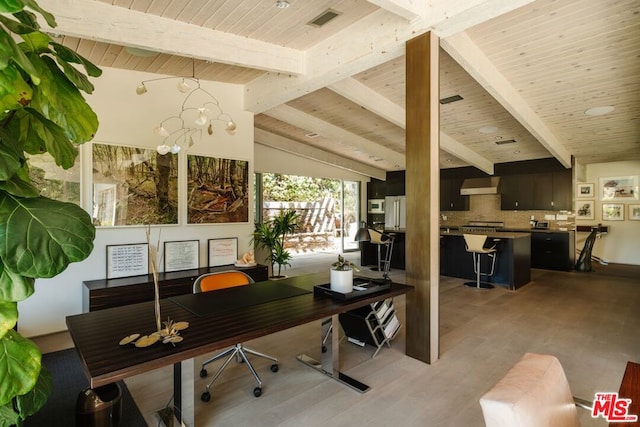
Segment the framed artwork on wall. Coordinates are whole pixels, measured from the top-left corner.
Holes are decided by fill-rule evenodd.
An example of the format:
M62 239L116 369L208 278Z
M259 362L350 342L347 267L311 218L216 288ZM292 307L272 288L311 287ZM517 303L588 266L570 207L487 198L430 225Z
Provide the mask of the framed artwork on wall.
M106 250L107 260L106 264L107 268L106 275L107 279L149 274L149 252L147 243L138 243L136 244L107 245Z
M576 202L576 220L592 220L595 218L594 211L594 200L581 200Z
M628 204L629 214L629 220L640 220L640 204L630 204L629 206Z
M605 177L599 178L600 196L601 200L607 201L611 200L612 201L638 200L638 183L639 179L638 176L621 176L617 177Z
M619 221L624 220L624 204L620 203L608 203L602 205L602 219L606 221Z
M92 215L95 226L165 225L178 223L178 207L177 184L178 169L177 154L159 155L155 149L140 148L116 145L92 143L93 167L93 204Z
M164 242L164 271L166 272L186 270L199 268L199 240L189 240L185 241L168 241Z
M594 196L594 183L578 183L576 186L576 198L593 198Z
M249 178L249 166L248 161L217 158L194 155L187 155L187 224L240 223L249 221L249 200L248 196Z
M238 258L238 239L235 237L229 238L208 239L208 265L209 267L235 264Z

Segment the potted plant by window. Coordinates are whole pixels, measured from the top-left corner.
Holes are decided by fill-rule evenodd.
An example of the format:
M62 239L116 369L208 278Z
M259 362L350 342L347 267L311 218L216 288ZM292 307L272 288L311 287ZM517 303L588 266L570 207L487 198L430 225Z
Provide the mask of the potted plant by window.
M336 292L347 293L352 292L353 288L353 271L360 271L351 261L345 259L342 255L338 255L338 260L331 265L330 276L330 288Z
M255 224L255 228L252 237L252 241L258 250L264 249L268 252L265 260L271 267L271 274L270 278L283 278L281 271L282 267L290 266L291 253L285 249L285 239L287 235L294 233L297 227L297 221L299 217L295 210L288 210L286 211L281 211L277 216L270 220L260 224ZM275 275L274 265L278 264L278 269Z
M57 165L67 169L73 166L78 155L77 145L92 139L98 127L97 116L84 99L80 91L91 93L94 89L87 76L98 77L102 71L72 50L56 42L40 29L36 13L40 14L51 28L57 26L54 17L43 9L33 0L0 1L0 293L0 379L0 425L22 425L26 417L40 410L51 390L51 377L41 365L41 352L33 342L21 336L14 328L18 320L17 304L34 293L36 278L51 278L65 270L70 263L84 260L92 251L95 232L90 216L79 205L53 200L42 196L29 177L28 155L50 153Z

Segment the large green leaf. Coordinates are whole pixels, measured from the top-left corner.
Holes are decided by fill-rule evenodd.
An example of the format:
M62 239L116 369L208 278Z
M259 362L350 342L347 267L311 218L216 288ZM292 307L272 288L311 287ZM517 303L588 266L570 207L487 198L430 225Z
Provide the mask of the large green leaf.
M12 38L1 26L0 28L0 46L5 45L0 50L0 69L6 67L6 60L9 59L15 63L29 75L34 84L38 85L41 81L40 77L36 69L29 59ZM8 54L8 58L4 56Z
M17 426L19 419L19 414L14 411L12 402L4 405L0 406L0 427L6 427Z
M29 340L24 338L13 330L9 330L0 341L0 406L9 402L16 396L25 394L31 390L35 385L39 376L41 364L41 353L37 346Z
M93 93L94 89L93 85L86 76L74 67L67 62L57 57L57 62L62 68L64 73L71 82L81 90L89 94Z
M43 366L42 366L38 380L34 389L24 395L16 397L16 406L21 418L24 419L27 417L36 413L43 407L50 395L52 390L52 377L49 371Z
M39 113L39 112L32 108L25 108L16 112L14 120L11 125L11 129L14 134L25 151L30 154L39 154L46 151L55 159L57 165L67 169L73 166L78 153L77 149L69 140L64 130L59 126Z
M35 283L35 278L26 277L12 272L4 267L4 263L0 261L0 300L11 301L15 302L24 300L34 293L35 289L34 285Z
M0 339L10 330L14 327L17 322L18 317L17 302L4 301L0 300Z
M34 198L40 196L40 191L30 183L19 177L19 174L16 174L8 180L4 181L0 181L0 190L4 191L11 195L20 197L29 198Z
M23 78L21 74L14 65L10 65L0 70L0 111L13 110L19 109L31 102L33 91L31 87Z
M92 139L98 127L98 120L96 114L86 102L78 89L65 75L50 57L40 57L34 54L29 54L30 59L43 78L41 83L34 91L31 107L37 109L47 118L66 130L68 138L77 144L83 143Z
M15 139L1 128L0 129L0 181L9 179L22 167L24 160L22 153L18 152L16 148L16 143Z
M95 232L90 216L77 205L53 200L43 197L24 199L14 197L8 194L0 194L0 256L8 269L21 275L37 278L47 278L55 276L65 270L69 263L84 260L92 251Z
M89 76L94 77L98 77L102 74L102 70L96 66L91 62L76 52L70 49L65 46L58 43L52 41L51 44L59 58L67 62L82 64L84 66L85 70Z
M24 5L23 1L19 0L0 0L0 12L5 13L14 13L19 11L23 9Z
M21 0L25 6L30 8L40 13L45 19L48 25L56 28L57 24L53 15L40 7L35 0Z
M37 29L31 26L18 21L13 20L3 15L0 15L0 22L8 29L14 33L19 34L25 34L37 31ZM40 33L43 34L45 33Z
M25 51L46 52L50 52L48 44L51 42L51 37L44 33L38 31L34 31L26 34L22 34L23 42L18 45Z

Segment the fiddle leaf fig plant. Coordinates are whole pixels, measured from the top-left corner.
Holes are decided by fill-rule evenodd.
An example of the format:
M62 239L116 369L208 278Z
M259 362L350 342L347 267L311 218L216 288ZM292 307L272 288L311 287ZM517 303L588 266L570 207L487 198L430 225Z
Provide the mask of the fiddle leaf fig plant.
M28 156L46 153L52 156L58 166L66 169L73 166L78 155L77 146L93 138L98 126L97 116L87 103L80 91L91 93L94 89L88 77L99 77L101 70L70 49L57 43L39 28L37 13L52 27L56 25L54 17L39 6L35 0L0 0L0 426L22 425L25 418L37 412L46 402L52 387L51 376L41 364L41 351L32 341L20 335L16 328L18 317L17 304L34 293L36 278L51 278L65 270L70 263L85 260L93 249L95 230L89 214L77 205L43 197L30 180Z

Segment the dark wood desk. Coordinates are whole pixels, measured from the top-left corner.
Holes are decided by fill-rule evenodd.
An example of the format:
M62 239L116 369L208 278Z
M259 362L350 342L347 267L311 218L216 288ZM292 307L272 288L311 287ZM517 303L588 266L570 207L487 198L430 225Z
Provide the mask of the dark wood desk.
M618 394L620 398L626 398L631 399L631 403L628 409L628 415L637 415L639 419L638 423L620 423L618 422L610 423L609 426L622 427L629 427L633 425L640 425L640 368L640 364L628 361L619 390Z
M335 329L339 331L338 314L382 299L406 294L412 287L394 283L388 291L372 294L357 300L342 302L323 296L314 296L313 292L234 310L199 317L168 299L161 300L161 318L190 322L190 327L182 332L184 340L174 347L159 343L147 348L137 348L131 345L119 346L119 341L127 335L134 333L147 334L155 330L153 302L147 302L102 310L67 317L66 321L72 338L83 363L84 372L93 388L172 364L181 372L182 384L174 384L177 394L182 396L184 420L188 423L193 421L193 414L185 413L186 400L194 400L193 378L197 373L193 358L216 350L317 320L331 318ZM312 290L314 285L328 282L328 273L294 277L279 281L267 281L274 286L282 284ZM333 345L326 357L333 362L333 371L326 373L339 380L345 376L339 372L339 354L337 345ZM337 333L332 341L337 344Z

